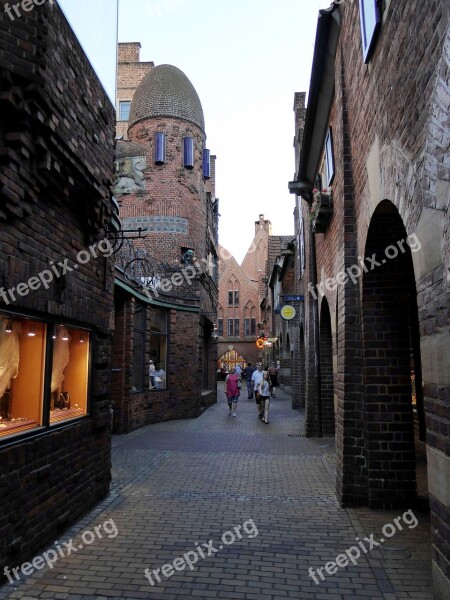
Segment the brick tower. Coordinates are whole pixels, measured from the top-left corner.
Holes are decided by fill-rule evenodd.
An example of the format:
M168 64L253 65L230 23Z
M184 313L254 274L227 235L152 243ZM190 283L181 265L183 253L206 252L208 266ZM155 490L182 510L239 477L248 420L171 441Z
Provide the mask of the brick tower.
M125 432L155 420L197 416L204 407L215 400L215 367L217 346L214 333L217 309L217 252L218 202L215 196L215 159L207 149L203 109L197 92L185 74L175 66L144 63L145 67L139 68L138 44L119 46L119 65L118 82L122 87L118 116L122 120L117 143L114 195L119 205L123 231L145 229L145 237L134 240L130 251L139 259L118 254L118 265L123 268L120 299L125 326L137 331L134 320L144 298L150 335L144 354L146 361L154 360L166 373L164 389L155 390L141 377L132 377L130 385L122 379L117 387L115 432ZM134 285L136 309L128 306L129 297L122 291L131 278ZM154 335L156 314L163 318L167 341L163 343L159 331ZM121 342L117 336L117 357L125 353L123 363L135 365L136 359L132 353L128 359ZM129 102L129 113L120 105ZM127 117L125 137L123 117ZM125 400L130 389L134 392Z

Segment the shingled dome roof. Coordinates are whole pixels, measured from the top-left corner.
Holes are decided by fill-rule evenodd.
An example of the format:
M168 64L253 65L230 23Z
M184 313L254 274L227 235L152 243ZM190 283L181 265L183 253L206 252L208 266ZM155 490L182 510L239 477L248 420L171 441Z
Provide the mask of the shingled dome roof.
M194 87L184 73L176 67L171 65L159 65L151 70L144 78L136 90L132 101L128 123L130 127L140 120L155 117L172 117L185 119L204 129L204 115L199 97Z

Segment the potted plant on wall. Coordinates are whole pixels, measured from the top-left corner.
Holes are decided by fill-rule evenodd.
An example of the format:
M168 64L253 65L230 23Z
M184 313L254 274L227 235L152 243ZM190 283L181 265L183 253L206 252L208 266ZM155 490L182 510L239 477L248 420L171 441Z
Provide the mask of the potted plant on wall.
M332 204L332 195L331 188L324 188L320 190L314 187L313 192L313 201L309 210L309 218L312 223L312 228L314 233L325 233L327 229L332 216L333 207Z

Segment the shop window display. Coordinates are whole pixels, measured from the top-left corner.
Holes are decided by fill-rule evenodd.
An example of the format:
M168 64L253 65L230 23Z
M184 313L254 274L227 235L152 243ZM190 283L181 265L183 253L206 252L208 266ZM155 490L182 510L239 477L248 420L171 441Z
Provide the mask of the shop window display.
M42 412L44 388L44 378L46 331L46 325L31 320L10 318L1 316L0 321L0 438L42 426Z
M87 411L89 364L89 332L61 325L51 325L18 316L0 315L0 438L51 425L86 415ZM45 378L46 360L50 358L53 351L51 377Z
M89 335L86 331L67 327L59 324L55 329L53 337L53 357L51 387L50 420L51 424L82 416L87 414L88 371L89 361Z
M166 363L167 359L167 311L152 308L150 314L150 359L154 361L155 368L154 379L154 389L167 389L167 367Z

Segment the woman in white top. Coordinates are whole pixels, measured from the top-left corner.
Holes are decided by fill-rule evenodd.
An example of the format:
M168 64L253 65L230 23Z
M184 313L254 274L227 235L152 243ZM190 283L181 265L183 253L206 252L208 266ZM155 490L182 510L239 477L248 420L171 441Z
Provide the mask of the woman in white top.
M262 419L265 424L269 424L269 420L268 418L269 414L270 398L271 395L270 390L270 381L268 372L264 370L263 377L258 386L259 393L261 397L260 408L262 404L263 414Z

